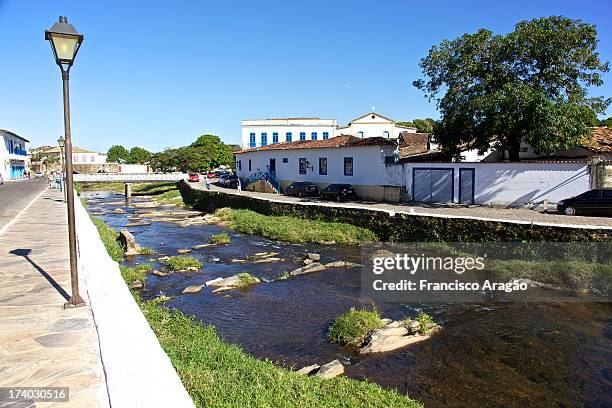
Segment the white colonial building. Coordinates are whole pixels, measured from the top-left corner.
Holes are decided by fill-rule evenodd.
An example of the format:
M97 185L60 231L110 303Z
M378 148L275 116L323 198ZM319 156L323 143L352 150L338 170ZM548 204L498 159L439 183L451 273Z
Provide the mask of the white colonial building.
M23 178L28 170L28 163L27 148L28 140L8 130L0 129L0 173L4 180Z
M372 112L355 119L345 126L338 126L336 119L302 118L288 118L253 120L242 120L242 149L255 148L274 144L298 141L309 141L325 140L342 135L352 135L360 138L381 137L387 139L397 139L401 132L415 133L417 128L401 126L395 121L379 114Z
M247 187L251 183L264 179L263 175L270 174L273 180L278 181L281 191L294 181L309 181L323 188L330 184L352 184L359 197L377 200L399 201L398 176L401 180L401 174L393 174L388 167L401 168L397 165L398 155L398 147L394 140L373 137L361 139L350 135L345 135L323 140L309 140L280 143L236 152L236 171ZM391 199L388 195L396 195ZM389 188L392 184L397 187Z

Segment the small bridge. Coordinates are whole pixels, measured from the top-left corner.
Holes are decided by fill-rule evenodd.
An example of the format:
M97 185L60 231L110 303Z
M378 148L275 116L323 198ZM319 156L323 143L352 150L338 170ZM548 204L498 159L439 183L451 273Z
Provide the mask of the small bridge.
M92 174L74 174L73 177L74 182L129 182L136 183L159 182L164 182L179 181L187 178L189 176L185 173L96 173Z

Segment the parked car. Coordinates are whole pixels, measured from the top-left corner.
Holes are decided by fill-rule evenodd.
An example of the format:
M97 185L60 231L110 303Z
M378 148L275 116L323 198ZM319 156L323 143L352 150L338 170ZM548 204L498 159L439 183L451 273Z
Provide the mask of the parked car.
M306 197L307 196L318 196L318 190L317 186L310 182L294 182L286 188L285 193L290 196Z
M593 189L571 198L562 200L557 203L557 211L569 215L612 215L612 188L602 188L600 189Z
M353 186L349 184L331 184L326 187L320 191L320 197L323 199L334 199L337 201L343 201L349 199L355 199L356 195Z
M0 184L1 186L4 182L2 175L0 173Z
M238 176L234 174L229 173L225 173L221 175L220 174L218 184L224 187L235 188L237 188L238 180Z
M199 175L197 174L189 174L188 179L189 182L199 182L200 180Z
M44 177L44 174L41 172L36 172L35 175L36 178L40 178Z

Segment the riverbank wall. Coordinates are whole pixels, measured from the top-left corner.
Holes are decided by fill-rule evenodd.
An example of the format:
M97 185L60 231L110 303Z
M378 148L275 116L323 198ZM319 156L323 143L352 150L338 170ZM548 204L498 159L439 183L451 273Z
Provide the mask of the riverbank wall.
M307 219L346 223L370 229L383 241L404 242L446 241L451 242L519 242L523 241L536 242L568 242L572 241L589 242L608 242L612 240L608 230L586 229L558 226L548 226L526 223L484 220L463 217L435 216L418 215L381 209L338 206L331 202L325 204L310 201L296 202L287 202L279 200L241 195L230 192L200 190L192 188L188 183L181 181L177 184L185 203L198 210L208 212L225 207L240 209L248 209L265 215L278 216L290 216Z
M164 351L121 276L119 264L111 259L100 238L98 231L80 200L74 201L77 235L79 280L86 283L83 287L87 288L86 297L89 301L98 334L101 358L105 373L109 399L111 407L195 407L183 385L168 356Z

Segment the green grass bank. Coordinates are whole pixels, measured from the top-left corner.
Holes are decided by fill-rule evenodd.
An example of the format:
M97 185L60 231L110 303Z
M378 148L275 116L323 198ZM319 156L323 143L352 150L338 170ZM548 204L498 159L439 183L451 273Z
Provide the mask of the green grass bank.
M421 405L394 390L388 390L370 382L341 377L327 380L301 375L265 360L258 359L246 353L239 347L222 340L213 326L206 326L176 310L171 310L160 305L163 301L143 301L137 292L133 292L134 297L158 338L162 347L169 357L196 406L201 407L357 407L420 407ZM117 234L111 227L92 217L109 255L116 261L122 262L122 249L116 241ZM135 273L142 272L122 267L123 278L129 284Z

